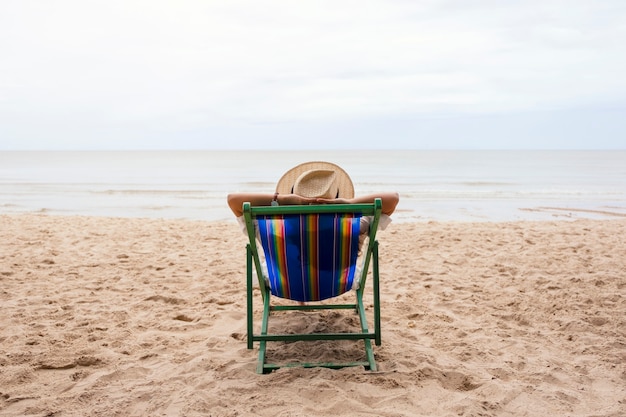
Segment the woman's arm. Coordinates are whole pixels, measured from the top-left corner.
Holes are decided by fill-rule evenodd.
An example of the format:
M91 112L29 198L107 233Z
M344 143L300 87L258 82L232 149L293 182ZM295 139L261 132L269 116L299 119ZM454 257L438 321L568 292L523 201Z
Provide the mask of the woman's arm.
M373 203L376 198L381 198L382 202L382 214L390 215L394 212L399 200L399 194L396 192L387 192L385 193L379 193L356 197L349 199L344 198L330 199L315 199L315 203L324 204L348 204L369 203Z
M243 202L250 202L252 206L269 206L274 198L274 193L232 193L227 196L227 201L230 208L237 218L243 215ZM277 201L279 205L299 205L315 203L315 199L303 197L295 194L279 194L277 197Z
M390 216L394 212L396 207L399 202L399 194L396 192L388 192L386 193L373 194L367 196L357 197L353 199L353 203L365 202L366 203L373 202L377 198L381 198L382 202L382 213Z

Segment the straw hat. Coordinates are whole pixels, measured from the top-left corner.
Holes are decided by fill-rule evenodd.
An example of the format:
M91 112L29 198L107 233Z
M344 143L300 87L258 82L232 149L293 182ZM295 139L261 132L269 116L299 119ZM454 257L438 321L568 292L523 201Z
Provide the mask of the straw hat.
M354 198L354 187L352 181L347 173L340 167L332 163L320 161L313 161L300 164L287 171L280 179L277 184L276 193L287 194L293 193L306 197L333 198Z

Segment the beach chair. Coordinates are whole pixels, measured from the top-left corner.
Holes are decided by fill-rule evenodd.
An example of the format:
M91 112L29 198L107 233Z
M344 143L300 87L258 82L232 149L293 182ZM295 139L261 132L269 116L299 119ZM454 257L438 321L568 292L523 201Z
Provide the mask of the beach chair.
M372 345L372 339L376 345L381 345L378 247L376 232L383 202L378 198L373 204L342 204L254 207L244 202L243 209L249 241L247 245L247 348L253 349L253 342L260 342L257 369L257 373L267 373L282 367L324 367L336 369L351 366L362 366L372 371L377 370ZM268 342L318 341L316 340L363 340L365 350L363 360L348 362L300 362L280 364L266 363L266 346ZM308 311L326 309L355 309L361 325L354 332L274 333L269 332L269 317L272 312L293 310ZM263 305L263 309L260 332L254 333L253 294L253 271L256 271ZM368 271L371 265L374 331L369 331L363 299ZM359 229L361 216L372 216L367 244L362 249L359 257ZM344 304L320 301L334 298L353 289L355 294L355 302ZM280 303L272 303L272 297L278 297L306 303ZM267 275L264 271L260 250L262 249L267 268Z

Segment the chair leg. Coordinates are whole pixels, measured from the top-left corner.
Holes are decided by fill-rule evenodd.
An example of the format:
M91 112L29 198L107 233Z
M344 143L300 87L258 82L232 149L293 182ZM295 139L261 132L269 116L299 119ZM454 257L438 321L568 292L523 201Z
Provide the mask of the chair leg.
M373 372L377 372L377 368L372 347L371 342L369 339L365 339L364 341L367 360L369 363L369 370Z
M363 292L362 288L359 288L356 293L357 299L358 311L362 333L368 333L367 319L363 302ZM363 339L367 361L369 363L369 367L370 371L376 371L377 369L372 346L371 340L366 338L367 339Z
M373 299L374 309L374 321L375 343L379 347L381 344L381 325L380 302L379 275L378 248L378 243L379 242L375 241L373 247L373 293L374 301Z
M270 312L270 297L268 293L263 302L264 305L263 312L261 331L261 335L265 336L268 332L268 324ZM266 340L260 341L259 355L257 365L257 373L261 374L265 373L266 347Z
M246 285L247 289L247 349L253 349L253 301L252 278L252 254L251 250L250 245L247 245L247 281Z

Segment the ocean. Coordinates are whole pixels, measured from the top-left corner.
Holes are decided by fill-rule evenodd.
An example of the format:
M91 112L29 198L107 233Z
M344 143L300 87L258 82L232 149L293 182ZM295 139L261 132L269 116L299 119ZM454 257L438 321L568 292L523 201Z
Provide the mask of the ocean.
M626 218L626 151L421 151L417 150L307 151L6 151L0 152L0 214L17 213L44 213L54 215L72 215L182 219L217 221L234 219L225 202L228 192L273 192L275 184L282 174L297 163L313 160L327 160L342 166L351 175L357 195L396 190L401 196L393 221L500 221L599 218Z

